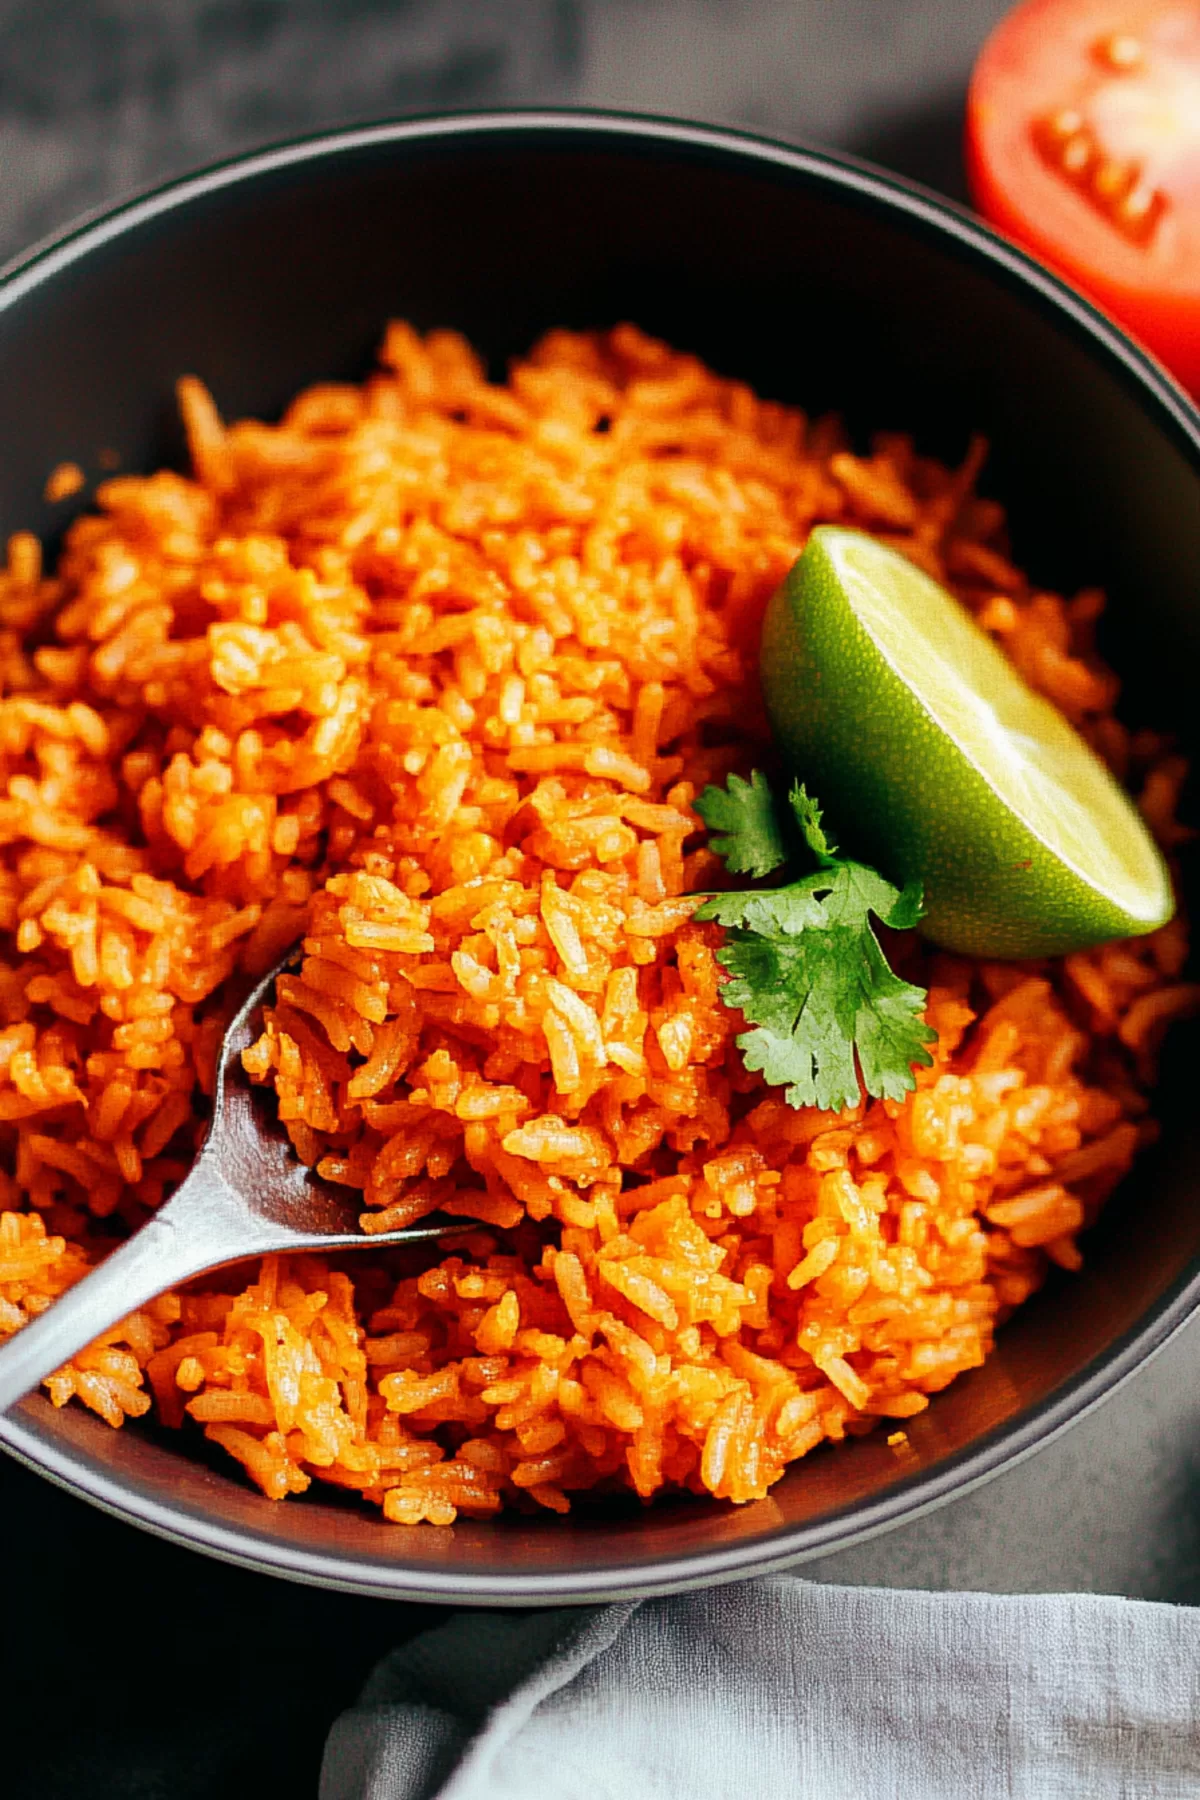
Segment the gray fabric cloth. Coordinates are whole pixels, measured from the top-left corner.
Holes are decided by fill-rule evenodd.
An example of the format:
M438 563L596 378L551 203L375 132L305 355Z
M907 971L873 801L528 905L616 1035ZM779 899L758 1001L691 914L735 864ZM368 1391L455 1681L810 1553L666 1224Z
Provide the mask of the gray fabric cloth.
M908 1592L820 1585L784 1577L661 1600L523 1615L458 1613L387 1657L375 1670L358 1705L337 1719L327 1744L319 1800L752 1800L777 1794L812 1800L1178 1800L1200 1796L1200 1610L1099 1596L1005 1596Z

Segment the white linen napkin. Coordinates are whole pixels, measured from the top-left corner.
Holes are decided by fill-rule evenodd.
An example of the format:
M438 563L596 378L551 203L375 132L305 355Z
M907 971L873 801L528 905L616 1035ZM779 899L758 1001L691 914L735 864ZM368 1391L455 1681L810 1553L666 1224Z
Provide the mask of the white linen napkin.
M1200 1610L1096 1595L1002 1596L852 1588L779 1577L659 1600L524 1614L458 1612L382 1660L357 1704L336 1721L327 1742L319 1800L748 1800L785 1795L810 1800L1195 1800L1200 1794Z

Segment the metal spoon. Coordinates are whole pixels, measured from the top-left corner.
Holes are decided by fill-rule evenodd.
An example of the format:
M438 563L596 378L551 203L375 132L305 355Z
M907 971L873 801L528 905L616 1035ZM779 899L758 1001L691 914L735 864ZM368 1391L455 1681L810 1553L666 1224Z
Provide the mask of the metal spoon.
M111 1326L154 1297L199 1274L247 1258L275 1252L361 1249L427 1240L480 1228L475 1220L425 1222L396 1231L367 1235L358 1224L359 1207L351 1193L322 1181L301 1163L240 1070L240 1054L257 1036L257 1014L279 974L295 959L290 954L255 987L228 1025L218 1057L211 1125L193 1168L172 1197L140 1229L36 1319L18 1331L0 1349L0 1412L4 1411Z

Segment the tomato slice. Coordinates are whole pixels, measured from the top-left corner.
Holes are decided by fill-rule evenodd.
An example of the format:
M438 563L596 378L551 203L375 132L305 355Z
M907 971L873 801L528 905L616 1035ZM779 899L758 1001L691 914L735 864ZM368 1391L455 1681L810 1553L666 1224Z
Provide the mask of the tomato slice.
M1194 394L1200 396L1200 4L1195 0L1025 0L995 28L976 65L968 99L967 168L975 204L990 222L1062 273L1148 346Z

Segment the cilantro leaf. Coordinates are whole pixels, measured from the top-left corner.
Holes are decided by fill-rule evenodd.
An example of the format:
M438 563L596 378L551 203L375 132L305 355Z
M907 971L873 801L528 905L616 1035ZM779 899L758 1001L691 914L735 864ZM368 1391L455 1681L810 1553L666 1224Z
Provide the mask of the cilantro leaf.
M696 798L695 808L711 831L724 835L710 837L709 846L733 872L745 872L757 877L765 875L785 862L788 852L773 796L766 777L755 769L748 783L736 775L729 776L726 790L710 785Z
M837 847L827 836L822 827L822 810L816 801L808 795L804 785L796 781L789 794L789 803L798 823L805 842L821 864L825 865L836 859ZM752 781L758 772L752 773Z
M716 921L725 928L726 942L716 955L732 977L722 988L722 1002L742 1012L751 1029L737 1038L747 1069L762 1073L769 1085L785 1086L788 1104L838 1111L859 1102L861 1084L871 1096L899 1099L915 1085L912 1067L932 1064L928 1046L937 1035L921 1018L928 993L896 976L886 961L870 919L901 930L915 926L923 907L918 883L899 890L868 866L838 857L822 826L820 809L800 785L788 796L801 833L822 867L782 888L713 895L697 910L696 919ZM757 774L743 790L767 785ZM712 808L715 823L725 824L718 808Z

